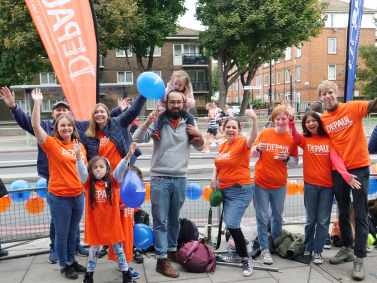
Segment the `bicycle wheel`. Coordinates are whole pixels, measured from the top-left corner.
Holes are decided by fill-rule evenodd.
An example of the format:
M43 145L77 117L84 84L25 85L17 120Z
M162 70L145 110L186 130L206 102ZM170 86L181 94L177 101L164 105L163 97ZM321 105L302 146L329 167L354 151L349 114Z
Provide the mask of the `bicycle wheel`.
M245 122L243 120L239 120L240 122L241 129L245 127Z

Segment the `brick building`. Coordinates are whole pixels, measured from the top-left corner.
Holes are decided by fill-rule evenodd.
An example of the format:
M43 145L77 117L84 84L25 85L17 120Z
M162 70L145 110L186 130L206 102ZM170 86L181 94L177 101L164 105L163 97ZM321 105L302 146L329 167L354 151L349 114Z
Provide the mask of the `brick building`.
M346 49L349 3L338 0L326 0L329 4L326 11L328 17L322 33L316 38L310 38L310 41L302 43L300 48L292 47L287 48L284 52L285 57L280 59L275 62L262 64L256 73L253 82L253 86L261 86L262 90L254 90L254 99L260 99L263 101L269 101L268 90L270 86L270 66L272 73L271 80L272 88L272 101L281 101L290 99L299 103L318 100L316 89L323 80L331 80L338 85L340 100L344 98L344 88L346 63ZM372 9L364 8L363 18L360 36L359 45L372 44L376 44L376 29L373 19L377 11ZM238 79L229 89L227 100L230 103L236 103L242 101L243 93L243 87ZM362 60L358 58L357 65L361 68L365 68ZM359 96L359 88L355 84L354 96ZM290 93L290 76L292 76L292 97ZM306 103L301 103L302 107L306 106Z
M163 40L166 44L161 48L155 46L152 71L161 76L165 84L170 80L173 71L183 69L188 73L192 84L196 101L196 107L190 111L194 114L200 113L205 111L205 102L210 101L211 87L211 59L204 56L203 51L201 46L194 43L194 40L198 38L198 31L189 28L185 28L176 34ZM125 50L109 50L107 57L100 57L100 102L104 103L111 109L117 106L118 100L123 97L123 85L128 93L128 98L135 99L138 94L136 83L137 76L141 73L138 68L136 61L136 56L129 51L128 54L133 73L128 65ZM35 74L35 82L41 90L44 95L44 99L42 107L42 119L52 119L51 114L52 106L56 101L61 100L63 96L59 82L56 79L54 73L45 73ZM31 97L19 87L15 90L16 98L16 104L22 107L24 111L28 112L33 107ZM0 121L12 121L13 118L5 103L0 102ZM148 115L150 111L156 108L158 100L148 100L142 111L141 115ZM147 59L143 59L144 66L147 66Z

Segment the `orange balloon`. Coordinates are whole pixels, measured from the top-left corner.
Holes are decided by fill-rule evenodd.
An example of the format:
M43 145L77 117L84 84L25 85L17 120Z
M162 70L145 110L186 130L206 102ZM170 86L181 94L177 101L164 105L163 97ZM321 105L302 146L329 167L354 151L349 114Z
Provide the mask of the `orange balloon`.
M37 215L41 213L44 209L45 208L45 204L44 199L38 196L31 196L27 201L25 205L27 212L33 215Z
M372 167L372 173L377 173L377 163L373 165L375 166Z
M1 198L0 199L0 213L2 213L8 210L11 205L11 199L9 195L6 195Z
M212 190L208 184L207 186L205 186L202 192L203 197L208 203L209 201L209 197L212 191Z
M303 196L304 194L304 181L303 181L299 184L298 185L298 190Z
M294 195L298 193L298 182L295 180L288 180L287 183L287 195Z
M146 194L144 202L146 202L150 200L150 183L148 182L144 182L144 185L146 190Z

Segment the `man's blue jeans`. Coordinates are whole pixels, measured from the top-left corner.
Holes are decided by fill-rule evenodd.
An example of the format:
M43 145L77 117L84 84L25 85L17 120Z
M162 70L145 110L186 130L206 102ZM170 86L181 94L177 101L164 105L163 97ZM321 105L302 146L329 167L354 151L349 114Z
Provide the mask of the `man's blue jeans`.
M325 243L328 232L334 195L333 187L326 187L314 185L304 182L304 201L306 212L305 239L304 243L306 251L313 252L319 254L323 252L323 248Z
M77 237L77 231L82 217L85 204L84 194L81 194L76 197L65 197L57 196L49 192L50 211L54 220L55 230L55 247L59 261L59 265L63 267L67 264L68 261L75 261L75 252Z
M274 241L281 234L283 221L282 215L284 210L284 204L287 190L286 185L282 187L275 189L266 189L261 187L256 183L254 183L254 191L253 200L255 211L257 223L257 229L260 246L261 251L265 249L269 249L268 242L268 215L269 205L271 208L271 233Z
M155 259L167 258L166 251L177 251L177 241L180 229L180 224L179 220L180 212L185 200L186 194L187 178L161 177L152 177L150 185L151 189L151 206L153 221L154 247L155 247Z

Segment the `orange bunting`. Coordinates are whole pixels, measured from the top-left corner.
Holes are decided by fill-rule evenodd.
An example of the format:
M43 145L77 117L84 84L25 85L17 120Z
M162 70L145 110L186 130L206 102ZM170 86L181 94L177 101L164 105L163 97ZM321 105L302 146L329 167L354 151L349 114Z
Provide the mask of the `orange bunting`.
M208 203L209 201L209 197L212 191L212 190L208 184L207 186L205 186L202 192L203 197Z
M44 209L45 208L45 204L44 199L38 196L31 196L27 201L25 205L27 212L33 215L37 215L41 213Z
M288 180L287 183L287 195L294 195L298 193L298 182L295 180Z
M144 182L144 185L146 190L146 194L144 202L146 202L150 200L150 183L148 182Z
M6 195L1 198L0 199L0 213L6 212L10 207L11 205L11 199L9 195Z

